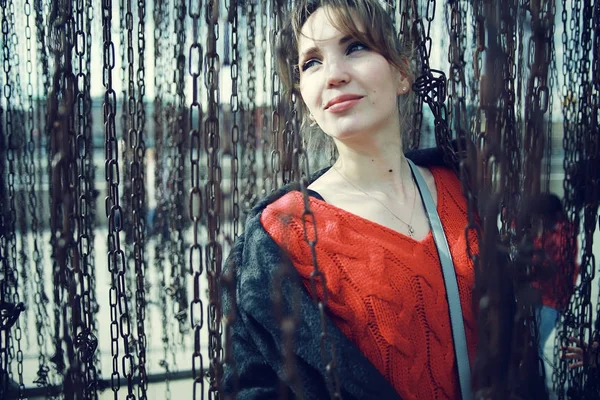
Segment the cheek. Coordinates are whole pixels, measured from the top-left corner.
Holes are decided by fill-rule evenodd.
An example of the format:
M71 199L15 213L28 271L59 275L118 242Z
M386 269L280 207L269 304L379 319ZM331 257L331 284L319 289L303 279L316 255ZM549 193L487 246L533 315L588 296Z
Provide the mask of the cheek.
M300 93L302 100L305 104L308 109L312 111L314 102L315 102L315 97L314 88L312 91L310 85L303 85L301 84L299 88Z

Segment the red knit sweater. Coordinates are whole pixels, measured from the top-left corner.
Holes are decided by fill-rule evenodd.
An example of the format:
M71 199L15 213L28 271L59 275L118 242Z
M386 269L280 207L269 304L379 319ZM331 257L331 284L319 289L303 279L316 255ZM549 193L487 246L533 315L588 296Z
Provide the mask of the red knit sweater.
M325 275L328 294L327 313L349 339L354 342L371 362L386 378L404 400L457 399L460 395L445 289L439 259L431 232L420 242L312 197L309 203L315 216L318 235L316 249L319 266ZM457 275L470 358L472 363L476 350L476 324L471 304L474 279L473 266L466 253L466 203L461 191L460 182L452 171L440 168L430 168L436 183L438 198L438 210L448 241ZM310 250L305 240L302 221L303 204L301 192L294 191L283 196L264 210L261 217L261 224L279 246L285 249L310 292L310 273L314 270ZM475 250L477 245L474 237L468 239Z

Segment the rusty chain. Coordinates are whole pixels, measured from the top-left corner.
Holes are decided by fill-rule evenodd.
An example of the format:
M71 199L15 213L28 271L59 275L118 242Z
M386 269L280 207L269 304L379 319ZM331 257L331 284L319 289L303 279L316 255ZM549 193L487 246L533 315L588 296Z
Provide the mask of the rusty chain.
M269 123L269 109L266 104L266 101L269 97L269 92L267 82L269 75L267 71L269 66L267 56L268 51L269 27L269 10L267 1L262 1L260 9L260 53L258 69L263 71L262 77L263 99L263 105L261 115L261 138L260 142L261 148L262 172L261 170L263 184L261 192L261 197L265 196L271 192L273 177L271 173L270 163L271 135Z
M252 208L258 199L256 192L257 183L256 164L256 69L255 60L256 62L256 0L249 0L247 4L248 10L247 9L246 24L247 28L246 35L246 71L247 76L246 83L246 113L243 123L243 141L244 145L242 153L242 178L245 183L242 192L242 202L243 210L246 214Z
M220 294L219 283L221 277L222 263L222 248L220 243L223 196L221 191L222 171L219 158L220 148L219 116L220 108L219 85L220 59L217 46L219 38L219 2L215 0L205 2L205 21L208 27L208 33L205 58L206 67L205 78L205 86L207 90L207 116L204 127L204 142L207 160L207 169L208 177L205 188L206 214L206 221L208 233L208 242L206 246L206 270L208 281L208 301L207 310L209 370L209 382L208 395L209 399L220 399L219 388L222 377L222 366L223 356Z
M241 106L241 97L239 92L241 67L239 45L239 16L240 12L237 0L230 0L228 4L227 22L231 29L230 38L230 76L232 84L232 91L229 104L231 116L231 124L230 143L231 149L229 197L231 214L226 216L226 220L230 220L231 227L230 232L225 238L225 242L230 248L239 235L240 216L239 169L240 165L238 151L240 147L240 127L238 123L238 116ZM233 398L237 397L238 374L232 344L232 329L237 319L235 287L236 265L231 265L226 274L221 277L221 290L226 292L228 296L228 304L232 305L227 314L223 316L223 354L222 363L230 366L232 373Z

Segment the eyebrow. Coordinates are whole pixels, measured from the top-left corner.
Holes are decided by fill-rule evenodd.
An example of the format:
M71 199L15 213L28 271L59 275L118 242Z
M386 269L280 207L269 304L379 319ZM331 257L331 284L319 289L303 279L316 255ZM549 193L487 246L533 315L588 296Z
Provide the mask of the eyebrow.
M307 49L301 53L299 57L299 61L304 59L309 56L315 54L319 54L320 52L319 48L315 46L314 46ZM340 39L338 43L339 45L343 45L355 39L352 35L346 35L341 38Z

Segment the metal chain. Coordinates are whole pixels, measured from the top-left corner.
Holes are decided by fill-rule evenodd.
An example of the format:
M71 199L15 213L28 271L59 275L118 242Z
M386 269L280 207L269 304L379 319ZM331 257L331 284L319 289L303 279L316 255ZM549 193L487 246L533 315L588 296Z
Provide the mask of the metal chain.
M12 57L11 62L14 67L11 72L15 90L13 97L16 111L14 115L14 128L13 133L16 145L17 176L20 189L16 191L16 225L18 233L18 239L15 235L17 247L17 262L14 266L15 272L19 278L19 287L29 288L29 279L30 255L28 235L29 230L28 221L26 193L24 189L29 186L30 176L26 173L27 167L26 149L27 145L27 117L23 100L20 56L22 51L19 47L19 40L20 36L15 21L14 4L9 1L9 23L13 28L11 38L14 49L11 53ZM19 289L24 304L31 304L31 291ZM26 322L29 318L27 306L21 315ZM25 347L30 347L29 335L25 335ZM24 6L23 11L32 12ZM23 358L22 352L16 357ZM16 325L21 325L19 320Z
M578 102L578 119L577 136L579 160L577 168L581 177L585 177L583 182L589 182L589 178L598 174L594 171L595 167L590 160L598 157L598 147L592 143L597 142L598 138L591 136L593 132L590 128L592 109L593 86L590 78L592 46L591 27L594 4L592 0L583 0L580 43L581 53L578 62L578 81L580 85L580 96ZM591 185L589 189L585 190L584 202L581 206L583 215L583 235L581 249L580 275L581 281L576 295L581 304L577 309L579 312L575 336L584 343L593 343L593 311L591 295L592 287L596 272L596 264L593 252L593 239L598 211L598 185ZM593 380L597 379L596 373L592 374L586 367L580 374L575 375L569 383L573 386L577 387L581 390L580 398L590 398L597 397L597 393L589 393L593 388ZM578 183L573 189L575 192L580 191L585 184Z
M239 235L240 215L239 176L239 159L238 154L240 134L240 128L238 124L238 114L240 110L239 79L239 74L241 66L238 37L239 11L238 0L229 0L227 20L231 28L230 41L231 51L230 74L232 86L232 91L230 100L231 126L230 144L231 148L230 177L230 203L231 215L226 215L226 220L230 220L231 232L225 239L226 243L230 248ZM223 316L223 364L228 364L233 376L232 381L233 391L231 395L234 399L237 395L236 390L238 382L237 366L233 355L232 342L232 328L237 318L235 286L236 266L232 264L228 267L228 272L221 277L222 291L226 291L230 308L227 314Z
M147 339L145 326L146 316L146 277L147 271L146 250L146 220L147 208L145 183L146 177L145 163L146 157L146 145L145 141L146 133L145 78L145 53L146 41L145 34L146 0L138 0L137 4L138 10L138 24L137 47L138 60L137 79L138 92L137 101L136 120L137 136L131 144L133 152L133 161L131 165L132 173L132 210L134 221L134 255L136 282L135 300L136 298L138 366L139 377L138 396L141 400L147 399L148 381L146 362Z
M258 199L256 195L257 176L256 171L256 94L256 67L255 63L256 57L256 0L250 0L247 2L246 39L246 70L247 78L246 82L247 104L246 117L243 122L244 123L243 132L245 132L243 139L245 145L243 149L242 166L243 177L244 183L242 195L242 200L243 210L246 214L252 208Z
M281 128L281 117L280 113L281 107L281 85L279 77L275 69L272 66L271 79L271 105L272 109L271 128L271 160L270 160L272 175L272 190L277 190L280 185L281 157L279 133ZM271 0L271 20L272 24L271 31L271 43L276 43L277 36L281 25L282 17L280 13L282 0ZM271 66L276 65L276 56L272 51L271 60Z
M419 15L416 0L413 0L413 11L414 15L413 28L421 71L421 75L416 79L413 85L413 89L418 96L428 105L434 117L434 128L437 145L443 150L444 156L451 165L458 166L458 158L451 144L452 134L447 122L447 109L445 104L447 87L446 77L443 71L430 68L429 62L432 40L430 36L431 28L431 24L435 16L436 4L436 0L429 0L426 5L425 24Z
M20 85L18 38L16 32L14 8L14 2L9 0L5 7L2 20L3 38L8 40L8 32L12 32L10 36L10 47L5 41L5 61L7 57L15 68L11 68L7 71L5 65L6 82L12 90L5 92L7 115L7 123L6 128L9 152L8 157L9 178L8 197L9 205L8 210L9 216L8 225L10 233L8 237L9 247L8 257L10 261L9 274L4 277L13 285L10 295L10 300L15 308L20 304L20 276L26 269L27 256L23 257L23 252L18 250L18 245L23 246L23 234L27 228L24 218L25 209L24 190L15 191L15 178L21 174L23 141L25 137L25 132L20 110L23 109ZM21 320L17 317L11 326L4 327L9 330L14 326L14 334L9 334L8 357L17 360L17 371L18 399L24 398L23 361ZM16 230L17 224L21 233L20 241L17 241ZM24 288L27 283L21 278ZM13 372L9 370L9 376L13 377ZM6 34L4 33L6 28L10 28ZM24 183L20 177L20 184ZM7 27L3 24L7 21ZM18 258L20 252L22 257Z
M447 3L450 32L450 41L448 53L448 60L450 64L448 95L448 102L451 106L448 111L448 119L449 125L455 129L460 144L466 137L467 116L466 103L466 86L465 69L466 63L465 59L466 45L466 6L461 2L456 1Z
M132 375L132 362L129 350L129 323L125 282L126 264L125 254L121 248L120 238L124 216L119 200L119 185L120 181L119 166L119 151L115 120L117 112L117 96L113 86L113 73L115 66L115 50L111 32L112 26L112 0L102 0L103 54L103 84L105 91L103 108L105 129L105 176L108 183L108 194L106 200L106 213L108 220L108 269L111 276L111 281L109 293L109 302L111 319L110 330L112 363L111 386L115 400L117 400L120 387L119 358L119 335L123 338L124 350L124 355L122 359L123 372L128 378L128 398L133 398Z
M95 186L96 168L92 156L85 158L84 165L87 178L86 201L87 213L85 214L88 240L91 245L87 262L88 269L83 271L84 279L88 282L83 296L85 309L91 334L97 336L97 316L99 309L96 293L96 286L95 241L97 208L96 203L98 192ZM86 35L85 69L88 73L88 79L86 79L85 98L85 127L84 127L86 146L90 150L94 149L91 88L91 83L92 37L93 12L92 0L85 0L86 22L85 37ZM96 383L101 375L100 366L100 352L95 351L92 361L88 363L88 380ZM95 399L97 386L89 386L88 391L91 399Z
M273 294L275 314L282 331L283 363L284 378L282 379L279 394L281 399L287 399L290 388L301 392L301 381L296 368L296 361L294 351L294 335L297 325L300 320L299 310L300 304L300 292L298 287L289 287L283 283L293 278L298 273L288 264L282 264L278 268L276 273ZM289 157L289 179L299 182L301 178L309 176L310 171L301 167L308 168L308 164L301 164L301 158L303 154L302 143L299 137L299 107L297 93L291 92L289 100L290 111L286 116L286 129L284 143L286 150L286 157ZM292 299L290 303L291 310L285 311L284 292ZM338 380L336 371L332 371L330 378L334 382ZM328 360L327 354L322 354L322 360ZM289 248L285 243L282 248ZM338 365L336 360L332 365ZM305 198L305 203L310 200ZM293 68L289 64L287 68ZM294 175L295 171L299 173Z
M203 48L199 41L200 31L200 19L202 11L202 2L190 1L188 11L191 20L192 34L192 42L189 49L188 66L188 73L192 79L192 99L189 109L189 120L192 128L189 133L190 153L190 192L188 200L188 213L192 223L193 241L189 250L189 273L193 275L194 295L189 307L191 327L194 332L194 348L192 356L193 399L204 399L205 388L204 383L204 360L201 347L201 331L204 325L204 305L202 301L201 279L204 272L203 251L201 239L204 204L201 186L201 172L200 168L202 132L202 108L198 98L200 86L199 81L202 73L203 63Z
M263 71L262 76L263 100L261 124L261 138L260 143L262 150L262 169L261 173L262 177L262 184L261 197L264 197L271 192L273 177L271 173L270 162L270 151L272 144L270 138L271 134L269 124L269 108L264 104L269 96L269 92L267 83L268 73L268 62L267 58L268 50L268 46L267 42L269 37L269 14L268 1L262 1L260 4L260 49L261 55L259 58L259 64L257 70ZM255 167L254 165L250 165L252 171ZM253 44L254 39L249 37Z
M57 350L53 360L60 369L64 368L64 354L68 361L68 367L64 375L63 386L66 398L73 398L81 396L81 388L80 363L75 351L75 340L81 321L79 298L76 288L81 259L75 237L81 229L78 223L78 205L75 197L78 174L75 151L76 141L74 110L77 87L77 80L73 72L72 58L75 47L75 23L72 2L61 4L52 4L51 13L53 17L50 21L50 51L54 57L54 71L50 95L49 116L49 123L51 131L51 147L53 156L52 173L52 200L51 223L53 254L55 260L54 271L54 293L58 320L55 321L55 330Z
M8 209L6 202L7 196L7 189L5 179L0 179L0 268L2 268L2 273L0 281L0 303L3 307L7 302L9 283L6 278L9 272L8 237L7 217L4 210ZM0 330L0 370L5 371L9 371L9 355L8 353L9 331L2 326ZM4 118L5 110L0 101L0 145L8 151L9 149L8 144L5 140L5 131ZM9 377L7 372L0 377L0 395L6 398L9 388ZM0 176L5 177L5 152L0 152ZM6 58L7 53L4 47L6 46L4 27L3 30L3 43L2 47L3 51L3 62ZM3 74L0 74L0 85L4 91L6 87L3 81ZM2 65L10 65L4 61ZM2 71L6 72L5 66Z
M77 198L76 207L77 232L78 236L76 244L81 261L80 268L75 268L73 279L78 283L76 301L79 314L75 320L79 320L79 326L75 326L73 339L82 365L81 374L82 386L80 394L86 399L92 399L96 397L97 372L94 364L98 342L93 330L93 318L90 271L91 267L89 263L92 256L93 243L89 235L93 230L92 221L89 216L93 208L92 189L93 181L89 175L92 152L90 145L91 123L88 119L90 103L88 99L89 89L89 67L86 60L90 57L88 43L91 39L86 33L86 9L85 0L76 0L75 27L75 39L74 48L78 65L76 79L77 88L75 104L77 115L75 122L77 131L75 140L77 152L75 155L78 175L75 184Z
M326 278L321 270L317 261L316 247L318 242L318 236L315 216L310 207L310 202L307 190L309 184L307 178L309 170L307 155L303 152L299 156L302 163L302 169L307 175L303 176L300 181L304 205L304 210L302 216L303 229L305 240L309 246L312 258L313 270L310 275L310 280L311 294L317 305L319 312L322 332L320 336L320 352L323 363L325 367L327 382L329 392L331 399L341 399L341 386L337 372L338 361L334 346L330 342L327 330L326 318L326 312L328 301ZM318 292L322 293L323 299L318 298Z
M18 316L16 312L16 304L12 303L14 296L18 296L17 287L17 275L13 268L16 264L15 212L15 164L16 142L14 135L13 119L14 115L12 94L13 84L11 77L11 53L10 42L10 23L9 8L12 2L7 4L7 0L1 0L2 16L1 22L2 30L3 73L4 81L3 90L5 109L4 108L5 119L2 126L3 132L2 139L6 134L6 143L1 143L6 150L6 163L8 170L6 175L7 189L2 178L2 202L8 201L3 205L1 213L3 217L2 226L2 250L3 271L0 290L0 305L4 313L11 316L0 327L0 370L7 371L1 376L0 394L7 395L9 390L9 384L13 377L11 365L14 357L14 335L11 330Z
M579 35L579 27L581 4L580 0L570 0L570 13L567 0L563 0L561 17L563 28L562 36L563 52L563 63L562 67L563 83L561 90L561 95L563 107L563 149L564 153L563 166L565 173L563 182L564 194L563 205L569 220L575 227L579 227L580 222L579 213L575 206L574 191L574 182L570 173L575 167L577 156L577 147L580 143L575 142L577 138L576 123L576 99L579 94L580 88L574 85L576 81L574 64L579 52L577 39ZM560 400L564 400L566 395L565 389L569 376L573 376L573 371L569 371L566 363L559 362L561 354L560 347L572 333L572 329L576 326L580 304L579 294L576 289L572 303L565 312L562 323L557 331L555 343L554 360L558 368L554 368L552 376L553 388ZM566 245L562 252L561 257L570 257L569 252L573 250L572 246L568 240Z
M219 285L222 267L222 248L219 240L223 199L221 190L222 172L219 160L220 144L219 121L220 104L219 91L219 74L220 62L217 45L219 37L219 2L215 0L210 0L205 3L205 17L208 30L205 59L206 63L205 82L207 93L208 110L204 128L208 178L205 189L208 236L208 242L206 248L206 261L209 301L207 308L209 342L207 347L210 360L209 374L210 384L208 391L208 399L219 399L220 395L218 390L222 379L222 363L223 359L220 293Z

